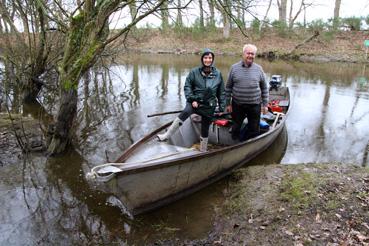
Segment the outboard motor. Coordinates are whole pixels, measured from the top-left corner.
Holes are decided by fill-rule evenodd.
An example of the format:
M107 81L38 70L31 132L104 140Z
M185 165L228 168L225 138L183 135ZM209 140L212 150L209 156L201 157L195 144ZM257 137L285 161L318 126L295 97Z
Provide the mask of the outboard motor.
M270 87L270 90L274 89L278 90L279 86L280 87L282 83L282 76L280 75L272 75L271 79L269 83Z

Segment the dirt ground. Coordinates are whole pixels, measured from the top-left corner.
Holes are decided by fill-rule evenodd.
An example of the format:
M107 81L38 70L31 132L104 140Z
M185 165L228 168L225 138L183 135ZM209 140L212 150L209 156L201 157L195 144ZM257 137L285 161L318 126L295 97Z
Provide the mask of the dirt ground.
M10 117L8 113L0 113L0 167L8 165L15 165L22 161L23 157L23 150L34 152L44 151L45 149L42 132L41 131L39 122L31 117L23 117L19 114L12 114Z
M258 35L250 34L247 38L236 29L232 31L229 39L223 39L221 29L216 32L196 33L189 31L178 32L170 31L164 32L157 30L136 31L131 33L126 41L125 47L130 51L148 53L165 53L188 54L198 53L205 47L212 48L217 55L241 55L243 45L246 43L254 43L258 48L258 56L271 56L296 59L301 61L324 62L330 61L335 62L369 62L365 54L364 40L369 40L369 31L345 31L334 33L321 33L315 38L308 42L303 43L312 36L312 33L293 33L282 35L268 31ZM300 44L299 48L294 48Z
M200 240L180 242L176 241L159 242L158 245L338 245L369 245L369 168L339 163L333 164L325 164L273 165L247 167L234 174L235 180L229 188L227 198L222 207L218 208L217 215L212 229L207 238Z

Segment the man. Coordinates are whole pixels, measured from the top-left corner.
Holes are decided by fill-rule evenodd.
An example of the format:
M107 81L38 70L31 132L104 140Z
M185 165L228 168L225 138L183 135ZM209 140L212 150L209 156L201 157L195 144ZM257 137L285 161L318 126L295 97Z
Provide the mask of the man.
M254 62L257 50L257 46L250 44L246 44L243 48L243 59L239 62L232 65L225 90L226 94L227 112L231 112L234 123L232 127L232 139L240 139L240 129L245 118L247 118L247 130L245 138L248 139L259 135L260 131L259 123L260 121L260 113L267 113L268 109L267 107L269 94L268 87L262 67Z

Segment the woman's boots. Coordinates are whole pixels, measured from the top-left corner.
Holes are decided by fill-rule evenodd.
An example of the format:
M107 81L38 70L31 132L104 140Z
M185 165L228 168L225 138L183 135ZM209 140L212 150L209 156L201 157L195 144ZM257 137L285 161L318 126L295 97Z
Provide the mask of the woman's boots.
M200 137L200 150L201 152L205 152L207 151L208 143L208 138L206 138Z
M162 134L158 134L157 136L160 141L164 141L168 139L182 124L184 122L177 117L172 123L171 125L166 132Z
M183 121L181 120L177 117L172 123L171 125L166 132L162 134L158 134L157 136L160 141L165 141L173 134L174 134L177 129L182 125ZM208 138L206 138L200 137L200 150L201 152L205 152L207 151L208 143Z

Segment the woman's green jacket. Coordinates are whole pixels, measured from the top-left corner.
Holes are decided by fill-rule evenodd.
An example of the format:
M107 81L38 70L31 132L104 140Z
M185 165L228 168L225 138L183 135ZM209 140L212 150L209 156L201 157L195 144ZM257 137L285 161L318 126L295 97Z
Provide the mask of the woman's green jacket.
M221 73L216 67L211 67L211 72L207 75L202 71L202 67L196 67L191 70L186 79L184 89L185 95L187 102L191 103L196 100L199 104L199 107L196 111L202 115L209 117L213 116L215 109L218 103L219 108L219 112L224 112L226 103L225 98L224 80Z

